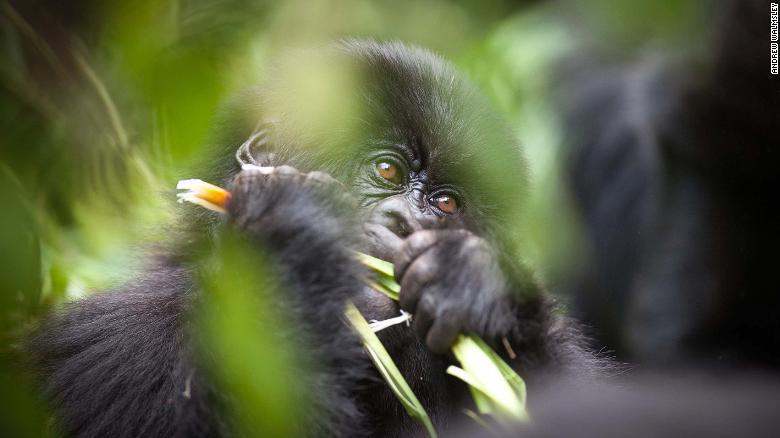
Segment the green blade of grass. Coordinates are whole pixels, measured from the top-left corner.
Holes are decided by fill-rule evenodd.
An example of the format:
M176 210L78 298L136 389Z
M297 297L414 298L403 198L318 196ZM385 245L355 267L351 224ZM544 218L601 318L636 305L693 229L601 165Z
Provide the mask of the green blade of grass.
M379 283L389 291L395 295L395 299L397 302L400 292L400 285L391 277L386 277L381 275L377 277L377 282Z
M382 293L392 300L398 301L399 297L398 292L393 291L389 289L381 283L371 281L367 281L367 285L373 289Z
M499 369L503 376L506 380L517 396L521 404L525 407L527 395L525 382L490 346L477 336L470 336L471 340L477 344L483 352L491 357L493 362Z
M469 389L476 406L480 414L492 414L496 411L493 408L493 404L488 397L486 389L483 388L481 383L477 379L473 378L471 374L456 366L450 365L445 372L463 381L469 385Z
M394 278L394 268L392 263L373 257L364 253L358 252L354 252L358 260L368 267L379 273L392 279Z
M429 416L405 380L381 342L371 329L359 311L352 303L348 303L345 313L347 320L359 335L372 361L393 392L409 414L424 426L430 437L434 438L437 436Z
M515 420L526 420L528 416L523 402L516 391L506 378L499 363L505 363L491 350L486 352L474 336L459 335L451 350L461 364L464 371L470 376L470 380L464 380L485 395L496 409L494 412ZM475 398L478 408L482 411L481 402ZM475 386L471 380L478 382ZM462 379L462 375L456 376Z

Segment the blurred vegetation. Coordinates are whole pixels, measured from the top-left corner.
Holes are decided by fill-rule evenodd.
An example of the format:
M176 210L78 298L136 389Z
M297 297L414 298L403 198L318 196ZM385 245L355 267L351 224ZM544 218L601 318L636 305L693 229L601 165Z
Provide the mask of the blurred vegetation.
M218 250L206 256L200 280L205 292L198 304L197 318L206 335L201 341L200 355L218 381L231 395L228 408L238 419L238 436L302 436L306 430L308 421L314 414L314 407L306 397L305 361L303 353L296 355L288 340L280 339L279 332L290 333L290 330L279 330L290 322L276 297L279 287L272 272L264 268L272 265L267 257L259 253L236 235L227 232L222 236Z
M309 46L349 36L396 39L434 49L453 61L476 82L511 123L530 158L533 190L527 219L528 258L552 284L565 277L582 253L576 222L563 191L558 168L561 136L551 95L555 86L554 71L562 56L585 41L619 57L649 42L672 49L700 35L699 3L671 0L545 2L541 1L420 1L296 0L281 2L242 0L142 0L127 2L29 0L0 2L0 194L4 203L0 211L0 347L0 436L18 436L42 432L44 420L24 382L14 377L10 358L16 338L32 320L54 304L126 281L143 265L147 247L164 240L174 217L170 204L176 179L183 178L205 152L219 105L230 94L262 79L267 60L292 47ZM266 406L269 400L284 400L284 391L269 390L267 384L283 373L289 354L270 355L274 342L255 335L262 332L244 311L242 295L220 304L237 317L230 323L217 316L206 320L219 354L224 357L228 386L237 375L249 383L241 392L243 400L278 421L291 413L293 399ZM276 427L285 421L257 426L263 430L288 433ZM263 367L245 368L243 360Z

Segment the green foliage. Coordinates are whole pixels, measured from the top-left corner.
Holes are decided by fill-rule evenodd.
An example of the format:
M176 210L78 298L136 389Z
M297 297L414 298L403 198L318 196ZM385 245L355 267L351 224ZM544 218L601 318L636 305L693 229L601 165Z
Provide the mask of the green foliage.
M502 420L525 421L529 419L526 407L526 386L524 380L491 348L481 339L472 335L459 335L452 349L454 355L461 364L462 368L451 366L447 368L447 373L459 378L468 384L478 410L483 414L491 414Z
M298 436L304 433L308 419L314 414L306 395L306 371L300 359L306 356L294 350L295 342L280 336L289 320L282 307L274 304L279 302L280 286L273 272L268 269L272 261L235 235L225 232L218 249L203 262L200 277L204 293L197 309L199 332L203 335L201 355L220 384L230 392L234 399L225 409L238 420L242 436Z
M15 338L37 308L42 288L41 257L38 237L33 226L31 206L26 203L22 195L23 190L8 168L0 164L0 199L4 200L5 205L0 216L0 248L7 254L13 254L13 257L0 257L0 387L3 388L0 398L0 436L27 436L30 432L37 436L48 436L49 432L46 428L45 413L31 391L32 387L26 379L17 376L11 364L11 347Z
M0 2L0 215L0 379L3 420L19 426L7 436L38 435L44 417L8 359L18 336L34 317L51 306L128 279L144 261L137 250L165 240L177 225L169 202L177 179L201 177L189 171L212 146L211 132L219 106L230 94L263 78L268 59L292 47L313 46L344 37L397 39L431 48L456 61L484 91L510 123L526 150L531 169L528 202L509 185L497 185L510 219L507 224L517 254L541 269L549 284L566 277L581 253L575 217L571 214L557 169L561 135L550 99L557 58L580 40L565 17L574 15L593 29L596 41L619 52L655 37L673 46L699 33L697 2L672 0L628 2L605 0L534 6L537 2L413 0L367 2L356 0L296 0L281 2L242 0L146 0L127 2L59 2L52 0ZM228 311L202 316L215 352L226 364L223 380L238 391L249 427L287 434L299 395L281 394L279 373L295 356L264 335L286 320L253 301L259 297L273 297L277 286L262 268L268 260L250 254L235 268L253 272L245 282L226 277L231 293L211 281L226 272L204 277L204 284L213 289L213 305ZM217 257L238 257L239 250L225 247ZM501 157L485 157L489 165L501 170Z

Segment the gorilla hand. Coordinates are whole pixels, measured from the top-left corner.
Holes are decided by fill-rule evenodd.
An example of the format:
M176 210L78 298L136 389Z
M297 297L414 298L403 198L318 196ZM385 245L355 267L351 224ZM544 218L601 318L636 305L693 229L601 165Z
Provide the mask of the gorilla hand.
M430 350L439 353L446 352L453 344L457 335L462 332L473 332L480 336L491 337L498 335L502 322L511 317L511 306L507 279L500 266L497 256L488 241L465 230L442 229L417 231L405 239L395 258L395 276L401 286L400 307L414 314L413 326Z
M354 200L349 191L344 189L341 183L324 173L318 171L303 173L292 167L284 165L275 167L271 173L251 168L243 170L236 176L229 189L232 195L227 207L228 221L274 248L292 251L295 243L302 242L305 250L311 246L320 247L323 254L340 253L350 246L353 225L349 213L354 210ZM308 254L314 251L303 251Z

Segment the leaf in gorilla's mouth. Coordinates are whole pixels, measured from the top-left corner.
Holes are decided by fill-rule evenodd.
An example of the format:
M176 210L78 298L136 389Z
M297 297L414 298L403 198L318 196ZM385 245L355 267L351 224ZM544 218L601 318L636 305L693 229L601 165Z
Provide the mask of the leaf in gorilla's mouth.
M482 340L471 334L459 335L451 350L462 367L450 366L447 373L467 383L477 408L481 414L490 414L498 418L524 422L529 419L526 409L526 389L524 381L505 361ZM408 322L410 315L404 311L400 317L368 324L355 306L350 302L345 310L345 317L360 337L371 359L386 382L409 414L424 426L431 437L437 436L429 417L374 332L392 325ZM231 196L229 191L197 179L179 180L177 189L187 191L176 194L179 202L190 202L220 213L225 213L226 205ZM400 286L395 280L393 264L356 251L355 257L376 274L370 279L366 279L367 285L395 301L399 300ZM272 168L259 168L267 173Z
M393 264L360 252L354 252L357 259L366 266L372 269L376 273L375 278L371 279L366 279L366 283L372 288L382 293L394 301L399 301L400 287L394 279L394 269Z

